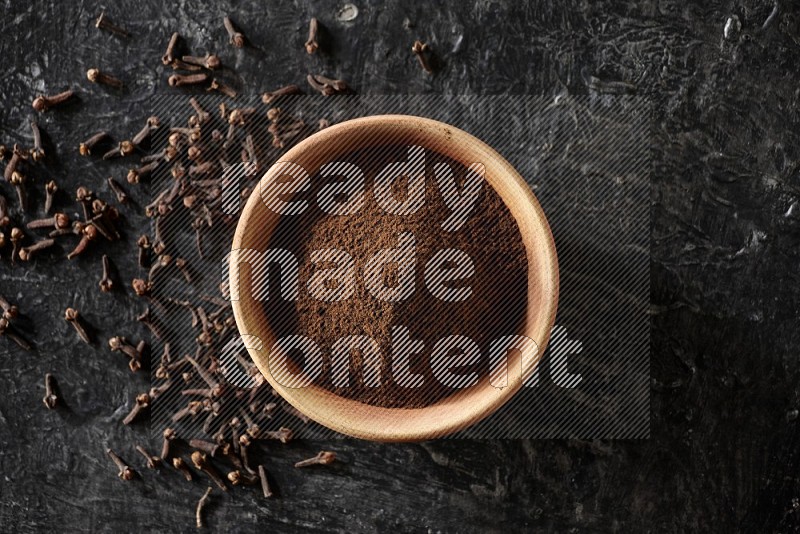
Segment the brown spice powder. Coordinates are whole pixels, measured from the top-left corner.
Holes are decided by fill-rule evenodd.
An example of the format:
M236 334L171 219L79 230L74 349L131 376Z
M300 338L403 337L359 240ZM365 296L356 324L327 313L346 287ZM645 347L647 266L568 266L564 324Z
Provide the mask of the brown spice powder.
M272 291L266 305L268 317L278 336L303 335L315 340L326 357L322 377L315 383L339 395L376 406L414 408L430 405L455 392L436 379L429 364L434 345L439 339L451 335L468 336L481 348L479 364L459 368L456 372L476 372L483 377L489 372L489 342L502 336L518 333L525 316L527 273L527 263L518 225L496 192L484 181L478 201L464 225L455 232L447 232L440 226L451 212L442 199L433 172L435 162L450 163L460 188L467 173L465 166L426 149L426 193L424 206L414 214L402 216L387 214L375 202L372 185L377 173L391 161L406 161L407 146L394 146L382 148L380 161L376 161L374 149L357 152L336 159L355 164L366 173L364 206L354 215L332 216L323 213L315 202L317 191L331 180L314 175L310 190L296 197L309 199L309 208L301 217L284 217L270 243L271 248L284 248L294 252L300 263L300 292L295 302L276 300L277 292ZM399 302L388 302L376 299L366 290L363 278L364 264L378 251L397 247L400 232L411 232L415 240L415 290L409 299ZM346 250L353 259L358 271L354 296L345 300L330 302L320 301L309 295L306 286L316 267L309 260L311 251L331 248ZM463 302L446 302L434 297L425 285L424 268L430 258L444 247L458 249L470 255L476 273L466 280L449 282L448 287L472 287L472 295ZM377 388L364 384L361 353L354 349L350 356L350 386L337 388L332 382L331 347L340 337L364 334L376 341L381 351L381 383ZM421 387L409 388L396 384L391 375L391 327L406 327L412 339L424 342L424 350L410 358L410 372L422 374L424 381ZM383 281L389 286L397 282L396 269L386 268ZM395 182L394 195L400 200L406 192L406 184L400 179ZM270 288L277 288L281 280L270 272Z

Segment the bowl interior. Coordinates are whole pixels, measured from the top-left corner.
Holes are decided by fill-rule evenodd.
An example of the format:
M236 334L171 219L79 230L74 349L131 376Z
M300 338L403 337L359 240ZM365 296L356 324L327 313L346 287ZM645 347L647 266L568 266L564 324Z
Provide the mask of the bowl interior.
M504 202L519 226L528 264L527 303L524 322L519 332L534 341L538 347L537 357L522 362L519 351L510 351L508 362L508 386L501 388L492 387L485 376L477 385L449 396L428 407L410 409L377 407L341 397L321 387L312 386L297 388L284 387L270 372L269 350L277 339L266 318L262 302L252 298L253 277L241 251L246 249L263 252L269 248L269 241L281 216L266 208L259 191L281 176L275 165L266 172L248 200L237 227L232 248L240 253L231 256L230 281L232 290L238 288L239 299L232 301L234 315L249 354L263 375L284 399L315 421L338 432L359 438L381 441L411 441L435 438L464 428L492 413L516 393L524 381L534 370L546 347L555 317L558 297L558 270L555 246L545 215L527 184L509 163L490 147L473 136L446 124L418 117L389 115L356 119L332 126L308 138L287 152L280 160L302 166L311 175L323 164L334 161L336 157L377 143L412 144L428 148L467 165L478 161L485 166L485 178Z

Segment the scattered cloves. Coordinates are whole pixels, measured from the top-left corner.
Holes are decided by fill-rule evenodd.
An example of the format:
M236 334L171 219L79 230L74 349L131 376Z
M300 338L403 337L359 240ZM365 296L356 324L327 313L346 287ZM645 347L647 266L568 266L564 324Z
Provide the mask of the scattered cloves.
M123 37L130 37L130 33L126 30L118 26L113 23L105 16L104 10L99 16L95 23L95 27L102 30L105 30L116 35Z
M15 189L17 194L20 207L24 212L27 208L27 192L25 188L25 182L26 180L24 175L18 171L14 171L9 182Z
M290 428L282 427L277 431L266 431L261 434L261 438L273 439L277 440L284 444L285 444L292 440L293 436L293 432Z
M259 479L258 475L253 474L246 471L242 471L237 469L228 473L227 478L233 486L246 485L254 485L258 483Z
M69 216L63 213L56 213L51 217L32 220L26 225L28 229L64 229L70 227L70 223Z
M167 254L159 254L149 271L147 281L152 284L156 279L156 275L161 271L165 271L173 263L173 259L171 255Z
M128 199L127 193L123 190L121 185L112 177L108 177L107 180L108 185L115 195L118 202L121 204L127 203Z
M420 65L426 73L432 73L432 68L428 57L429 49L429 45L418 40L413 43L412 48L412 53L416 56L418 60Z
M70 90L65 91L52 96L40 95L35 98L32 103L32 107L38 112L42 112L53 107L61 104L67 101L74 95L74 91Z
M18 253L21 247L21 242L24 237L24 235L21 229L17 227L11 228L10 236L10 240L12 244L11 260L12 264L15 263L15 259L18 255Z
M163 441L161 453L160 458L164 461L168 460L170 454L171 444L173 440L177 437L175 430L171 428L166 428L163 432Z
M317 455L311 458L299 461L294 464L295 467L298 468L306 467L316 465L327 465L332 463L336 459L336 455L334 452L326 451L320 451Z
M129 481L133 479L136 473L110 448L106 450L107 454L119 469L118 475L122 480Z
M208 488L198 502L196 509L196 527L199 529L204 528L203 513L204 508L210 500L210 495L212 491L212 487L208 487Z
M179 270L183 276L187 283L192 283L192 275L189 267L186 260L182 258L177 258L175 261L175 265Z
M146 462L146 466L150 469L157 469L161 463L161 459L156 456L152 456L142 445L137 445L134 449L138 452L143 456Z
M208 74L204 73L200 73L196 74L185 75L175 74L171 75L168 79L168 84L173 87L192 85L203 83L208 80Z
M311 55L315 53L319 47L317 40L318 28L318 20L314 17L312 17L309 24L309 29L308 38L305 44L305 49L307 54Z
M6 317L2 317L0 320L0 337L4 336L15 343L24 350L28 351L32 350L30 344L15 331Z
M146 268L148 264L149 251L151 247L151 243L149 238L146 234L142 234L137 240L138 254L138 261L139 267Z
M141 367L142 355L142 351L130 344L122 336L114 336L109 339L108 343L109 347L112 352L121 352L129 358L129 367L132 372L137 372Z
M145 408L149 407L151 401L150 396L146 393L141 393L136 397L134 406L127 416L123 420L123 425L128 425L132 423L140 414Z
M162 63L165 65L170 65L175 59L174 54L174 50L180 37L179 32L174 32L169 40L167 48L165 53L162 57Z
M101 291L105 293L109 292L113 290L114 285L113 281L110 276L110 269L109 260L108 256L104 254L102 257L102 276L98 284Z
M71 324L82 340L87 344L91 344L91 340L81 321L79 311L73 308L66 308L64 315L64 319Z
M229 491L223 479L220 474L209 460L206 454L200 451L195 451L190 455L195 468L203 472L223 491Z
M180 457L174 457L172 460L173 467L177 470L181 472L186 480L187 481L191 481L193 477L192 478L192 473L185 461Z
M0 227L6 227L11 223L11 219L8 212L8 207L6 198L0 194ZM0 235L4 235L1 231Z
M189 441L189 446L195 449L197 449L208 455L212 457L216 457L217 453L219 452L220 446L216 443L198 439L193 439Z
M215 90L232 99L237 96L237 92L231 87L219 81L215 77L207 90L209 91L213 91Z
M123 87L123 82L117 78L100 70L97 68L90 68L86 74L88 80L93 83L97 83L110 86L118 89Z
M192 97L189 101L196 114L198 118L199 123L202 124L208 121L211 117L209 113L204 110L196 98Z
M112 241L120 239L121 237L113 222L119 218L119 213L116 207L111 206L101 199L94 199L92 202L92 216L91 221L97 228L97 229L107 240Z
M131 140L131 142L134 146L139 147L148 139L151 133L157 126L155 128L151 123L152 120L155 120L156 125L158 124L158 117L151 117L142 128Z
M258 465L258 472L261 483L262 491L265 498L271 498L274 494L270 487L268 479L268 475L264 466L265 465Z
M47 238L39 241L31 245L26 247L22 247L19 251L19 257L21 261L27 261L31 260L34 255L40 251L50 247L55 244L55 240L51 238Z
M55 380L53 376L49 372L45 376L45 394L43 398L43 402L45 406L49 409L53 409L57 406L58 402L58 397L56 393L55 386Z
M31 159L36 162L40 161L45 158L45 154L42 146L41 133L38 124L34 119L30 121L34 142L34 146L30 152Z
M245 43L245 39L242 33L238 32L234 26L230 18L226 16L223 20L224 26L229 36L229 43L237 48L243 48Z
M152 386L149 392L151 399L155 399L163 393L167 391L172 385L171 381L167 380L167 381L159 386Z
M84 142L80 143L79 147L79 151L80 155L85 156L89 156L93 148L101 142L109 137L109 133L105 131L101 131L93 135Z
M146 326L150 330L154 337L160 341L163 341L165 338L160 326L156 322L149 307L142 313L137 316L137 320Z
M69 260L83 253L88 247L90 242L92 242L97 239L98 232L96 226L90 223L82 226L81 231L81 239L75 248L66 256Z
M8 320L12 320L16 318L19 312L17 306L12 304L4 297L0 295L0 307L3 311L2 317Z
M300 419L304 424L308 424L311 420L299 410L290 404L285 402L283 402L281 406L284 412L285 412Z
M76 190L76 201L80 203L83 211L84 217L84 221L88 221L90 219L91 205L94 198L93 192L84 186L79 186Z
M28 157L16 144L12 150L12 155L5 167L4 172L4 178L6 181L10 181L13 174L16 172L20 162Z
M332 79L319 74L315 75L309 74L307 77L307 81L310 86L324 96L329 96L337 94L341 94L350 93L350 88L345 81L336 79Z
M218 69L221 65L221 60L216 54L209 54L203 57L189 56L183 56L182 61L190 65L196 65L211 70Z
M58 189L57 183L53 180L50 180L45 186L45 191L46 195L44 208L45 212L49 214L52 210L54 196Z
M275 100L282 96L297 95L303 94L302 89L296 85L292 84L280 88L275 90L271 92L267 92L262 94L262 101L265 105L269 105Z
M141 178L147 178L157 167L159 163L158 161L153 161L138 168L130 169L127 175L127 182L131 184L135 184L139 183Z

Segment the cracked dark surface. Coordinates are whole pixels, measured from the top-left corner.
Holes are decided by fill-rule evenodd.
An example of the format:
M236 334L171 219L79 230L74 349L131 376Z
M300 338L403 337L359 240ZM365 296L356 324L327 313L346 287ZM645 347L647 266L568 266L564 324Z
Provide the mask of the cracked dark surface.
M236 88L251 94L298 82L311 70L346 79L359 93L580 94L628 89L607 82L629 82L654 102L651 247L652 354L651 439L644 441L444 441L410 445L386 445L350 441L271 447L266 460L281 497L265 502L256 491L215 492L207 510L209 526L217 530L391 531L501 531L539 528L557 531L792 531L800 526L800 431L798 427L798 291L793 285L800 252L798 170L800 166L797 66L800 55L800 9L783 1L774 17L772 1L648 2L536 2L522 8L503 2L384 4L358 2L358 18L338 23L334 6L305 1L284 6L248 1L209 6L193 1L165 8L158 2L81 3L49 2L8 5L0 22L4 76L0 82L0 143L30 145L31 99L74 86L80 97L61 110L40 115L48 161L35 169L33 204L40 211L45 181L55 178L63 189L56 206L77 210L68 197L82 181L108 197L105 176L123 177L123 165L80 159L77 143L103 127L120 136L138 131L150 94L170 91L160 59L172 30L180 30L193 54L216 51L233 71ZM66 250L44 254L34 265L0 263L0 293L20 305L24 333L37 347L28 354L0 339L0 524L3 530L138 531L194 530L194 506L206 486L141 470L131 447L147 440L145 428L118 424L136 393L146 387L146 376L133 376L100 344L84 346L61 316L67 306L77 307L104 338L118 331L137 339L144 334L134 319L140 308L130 292L98 296L101 250L71 263L61 259ZM145 219L128 210L123 241L104 246L125 281L137 273L134 239ZM335 448L342 461L327 468L297 473L290 464L323 448ZM131 483L121 482L103 452L107 444L117 448L144 476ZM440 70L432 77L424 75L408 49L417 37L430 42ZM41 405L44 373L54 372L67 406L51 413ZM87 68L103 66L128 84L121 93L86 83ZM92 22L101 10L135 34L126 41L96 30ZM321 19L323 52L309 58L303 50L310 16ZM229 12L251 44L240 52L230 47L220 18ZM146 188L125 186L140 205L149 197ZM723 38L726 21L735 14L742 27ZM15 206L13 188L2 182L0 188Z

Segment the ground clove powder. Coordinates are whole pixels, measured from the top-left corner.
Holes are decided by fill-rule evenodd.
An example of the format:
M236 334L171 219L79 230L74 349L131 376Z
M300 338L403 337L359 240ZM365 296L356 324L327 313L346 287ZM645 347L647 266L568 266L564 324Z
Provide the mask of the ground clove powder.
M439 339L451 335L469 336L482 349L479 364L463 367L460 372L475 371L485 377L489 367L489 342L502 336L518 333L525 317L527 273L527 262L518 226L511 213L488 183L484 182L476 207L464 225L456 232L444 231L440 225L450 212L443 200L433 173L434 163L447 162L454 169L457 183L462 187L466 166L426 149L426 171L425 204L415 214L401 216L384 213L374 198L372 185L376 175L388 162L404 160L407 146L383 147L379 162L374 149L358 151L336 159L356 164L366 173L365 203L354 215L331 216L322 212L313 200L320 188L331 180L317 176L312 177L310 190L298 194L297 199L307 196L310 210L301 217L283 217L270 242L270 247L291 250L300 261L300 289L297 301L285 301L271 297L265 304L269 321L278 336L303 335L315 341L325 353L325 366L317 384L339 395L376 406L414 408L430 405L455 392L435 378L429 364L433 347ZM414 235L416 250L415 291L411 297L401 302L385 302L372 297L363 284L363 266L376 251L397 247L399 232L410 232ZM327 248L343 249L351 255L359 272L354 295L347 300L327 302L314 299L304 288L315 269L309 258L312 251ZM475 274L467 280L451 282L457 287L467 283L473 290L470 298L462 302L446 302L433 297L424 284L424 267L434 253L443 248L456 248L469 255L475 265ZM331 379L330 349L337 340L347 335L366 335L376 340L381 352L381 384L377 387L366 386L362 372L362 354L354 350L350 359L350 386L336 388ZM391 376L391 332L393 326L406 327L412 339L424 342L424 350L410 359L410 371L424 376L422 387L409 388L396 384ZM398 179L393 187L396 198L402 199L407 189L403 179ZM278 287L281 279L271 272L270 287ZM392 285L392 269L385 269L386 285Z

